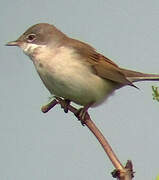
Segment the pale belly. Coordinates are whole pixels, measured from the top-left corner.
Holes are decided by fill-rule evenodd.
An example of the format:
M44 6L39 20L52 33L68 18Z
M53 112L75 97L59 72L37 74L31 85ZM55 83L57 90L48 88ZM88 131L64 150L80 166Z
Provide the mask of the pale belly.
M61 55L61 54L46 62L42 61L34 61L34 64L40 76L40 77L48 90L49 90L51 94L68 99L80 105L84 106L90 103L94 103L94 105L98 105L99 104L107 98L114 90L115 84L109 80L105 80L93 73L89 67L81 63L80 60L76 60L69 54L68 53L68 58L65 52L65 56Z
M113 91L114 89L114 85L111 81L107 80L105 80L88 71L86 71L82 72L79 68L74 74L70 73L65 73L65 69L64 71L49 73L44 70L40 69L42 70L38 70L38 72L42 80L46 87L50 92L53 95L61 97L65 99L68 99L80 105L84 106L91 103L94 103L94 105L97 105L104 101Z

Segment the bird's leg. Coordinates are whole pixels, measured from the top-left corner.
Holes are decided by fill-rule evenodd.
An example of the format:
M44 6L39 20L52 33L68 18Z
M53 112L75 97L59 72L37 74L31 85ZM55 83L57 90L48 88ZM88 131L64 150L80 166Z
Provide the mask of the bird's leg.
M68 113L68 106L69 106L71 101L67 99L65 99L64 101L63 99L63 104L61 106L64 110L65 113Z
M69 106L71 101L67 99L63 99L63 100L60 99L60 104L62 109L63 108L65 113L68 113L68 106ZM58 97L57 97L56 98L58 101L59 99Z
M87 112L90 107L91 107L93 103L89 103L88 105L84 106L84 107L79 109L75 114L76 117L80 120L82 125L84 126L85 122L87 119L86 118L87 116L85 115L89 112Z

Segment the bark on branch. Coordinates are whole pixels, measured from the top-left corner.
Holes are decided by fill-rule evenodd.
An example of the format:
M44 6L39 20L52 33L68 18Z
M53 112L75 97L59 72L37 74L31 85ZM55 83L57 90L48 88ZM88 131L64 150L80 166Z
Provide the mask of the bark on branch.
M101 145L115 168L116 169L112 172L112 176L120 180L131 180L134 176L132 161L128 160L125 167L123 166L119 160L106 139L94 123L91 119L88 113L86 113L85 117L85 121L81 123L87 126L89 130L93 133ZM64 100L61 98L57 97L49 103L41 108L42 112L45 113L46 113L54 107L55 105L60 104L63 109ZM67 107L69 111L75 114L77 114L78 110L72 106L70 105L67 106Z

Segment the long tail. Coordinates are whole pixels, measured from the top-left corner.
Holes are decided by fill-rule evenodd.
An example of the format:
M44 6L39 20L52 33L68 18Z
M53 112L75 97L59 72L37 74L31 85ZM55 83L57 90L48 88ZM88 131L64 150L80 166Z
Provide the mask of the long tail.
M124 73L128 80L132 82L145 81L159 81L159 74L147 74L143 73L130 70L125 69L121 69L123 73Z

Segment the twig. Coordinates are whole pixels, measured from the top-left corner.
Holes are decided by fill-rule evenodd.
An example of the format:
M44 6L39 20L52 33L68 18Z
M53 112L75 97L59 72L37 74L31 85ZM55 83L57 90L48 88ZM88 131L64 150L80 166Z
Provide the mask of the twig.
M44 113L46 113L50 110L57 104L59 103L55 100L57 99L55 99L53 100L46 105L42 106L41 111Z
M90 117L88 113L86 113L85 118L84 124L86 125L95 136L98 140L106 153L114 166L116 169L112 172L112 176L120 180L131 180L133 177L133 169L132 162L128 160L126 166L124 167L119 160L113 151L111 147L106 139L100 131L93 122ZM56 104L60 104L62 107L63 105L64 100L58 97L55 97L57 98L53 100L48 104L46 105L41 108L42 112L45 113L52 109ZM75 114L79 111L71 105L68 105L67 107L69 111L70 111Z

